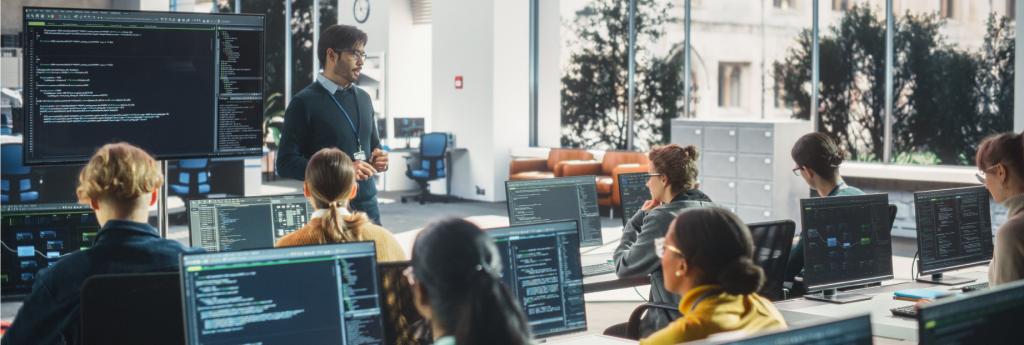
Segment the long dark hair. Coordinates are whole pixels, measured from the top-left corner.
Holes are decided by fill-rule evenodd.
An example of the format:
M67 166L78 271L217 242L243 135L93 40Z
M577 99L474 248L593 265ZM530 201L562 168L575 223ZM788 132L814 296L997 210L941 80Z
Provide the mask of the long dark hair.
M492 240L477 226L465 220L450 218L429 224L418 236L414 245L411 262L417 283L425 288L435 320L447 335L454 336L457 344L499 344L518 345L529 344L531 336L527 320L517 301L501 280L501 259Z
M834 179L838 172L838 168L845 158L846 154L845 150L840 146L838 142L827 134L820 132L813 132L805 135L798 139L791 150L791 157L798 166L809 168L826 180L830 180Z
M674 239L688 264L698 267L705 275L697 279L699 284L720 284L726 292L732 294L749 294L758 291L765 281L763 270L753 262L753 241L748 227L733 213L725 209L717 207L686 209L675 218Z

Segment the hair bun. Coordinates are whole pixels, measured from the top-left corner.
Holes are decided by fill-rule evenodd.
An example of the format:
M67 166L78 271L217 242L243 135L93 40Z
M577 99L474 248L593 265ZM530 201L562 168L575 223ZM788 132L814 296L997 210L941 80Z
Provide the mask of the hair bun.
M686 158L690 160L697 160L699 156L699 153L696 146L691 144L684 147L683 148L684 158Z
M725 266L719 274L718 279L724 290L730 294L748 294L756 292L760 289L764 282L764 273L761 267L757 266L749 257L741 257L730 264Z

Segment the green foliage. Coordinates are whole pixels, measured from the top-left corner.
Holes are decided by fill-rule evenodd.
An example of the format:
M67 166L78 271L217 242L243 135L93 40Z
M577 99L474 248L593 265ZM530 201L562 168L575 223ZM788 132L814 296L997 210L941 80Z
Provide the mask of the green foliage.
M632 129L627 127L628 89L628 7L629 1L594 0L581 11L575 21L565 24L577 35L571 46L580 47L571 53L569 67L562 79L561 101L562 131L561 143L563 147L626 149L627 130L633 130L635 134L635 146L642 151L655 144L666 142L671 119L681 111L682 79L682 59L678 49L664 57L656 57L644 47L643 42L655 42L664 35L663 28L673 7L671 2L664 0L637 0L635 68L636 91L635 116Z
M985 135L1012 129L1014 34L1008 18L989 18L983 47L978 52L964 51L946 42L940 31L945 22L934 14L912 14L908 12L897 19L894 35L893 106L893 143L894 163L970 165L978 143ZM885 30L884 15L874 13L870 8L858 6L846 12L839 24L820 37L819 129L840 139L855 161L879 160L883 156L885 89ZM794 105L793 118L810 119L811 33L806 29L798 38L798 46L790 50L785 58L773 65L774 75L782 81L785 101Z

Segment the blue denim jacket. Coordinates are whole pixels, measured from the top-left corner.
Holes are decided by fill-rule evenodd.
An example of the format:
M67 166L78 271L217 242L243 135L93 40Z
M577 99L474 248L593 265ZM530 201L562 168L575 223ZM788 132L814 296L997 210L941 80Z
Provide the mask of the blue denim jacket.
M89 249L67 255L52 266L41 271L34 284L30 295L19 310L11 327L3 337L2 344L80 344L80 290L85 280L92 276L102 274L162 272L179 270L179 254L193 251L178 242L161 238L157 229L147 224L123 220L109 220L98 233L93 246Z

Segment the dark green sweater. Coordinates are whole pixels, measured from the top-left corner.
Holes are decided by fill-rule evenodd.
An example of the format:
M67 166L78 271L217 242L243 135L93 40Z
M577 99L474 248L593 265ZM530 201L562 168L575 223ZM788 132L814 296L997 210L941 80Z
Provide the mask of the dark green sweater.
M326 89L316 81L293 96L285 113L284 127L282 131L276 164L277 175L304 181L305 171L309 158L320 149L331 147L339 148L353 158L358 146L353 129ZM353 87L348 90L339 90L335 96L352 118L359 130L359 139L367 160L371 158L371 152L381 146L371 101L367 92L357 87ZM374 179L360 181L355 201L365 201L377 195Z

